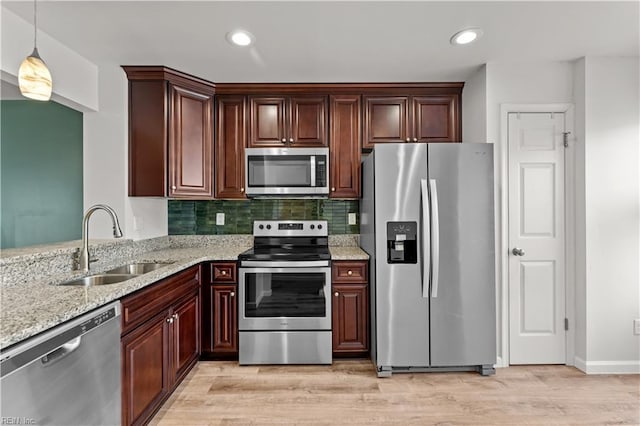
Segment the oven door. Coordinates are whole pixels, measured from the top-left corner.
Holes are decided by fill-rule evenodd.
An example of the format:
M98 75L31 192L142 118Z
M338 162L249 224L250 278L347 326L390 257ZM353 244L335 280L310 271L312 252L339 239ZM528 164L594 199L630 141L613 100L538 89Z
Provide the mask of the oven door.
M239 285L239 330L331 330L331 267L239 267L240 278Z

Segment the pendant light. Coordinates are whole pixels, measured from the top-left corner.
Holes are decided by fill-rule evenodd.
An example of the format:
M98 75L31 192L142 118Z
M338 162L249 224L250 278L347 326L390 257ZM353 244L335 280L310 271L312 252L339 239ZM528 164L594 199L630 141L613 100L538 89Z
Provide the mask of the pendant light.
M40 58L37 47L37 0L34 0L34 50L21 64L19 70L19 87L22 95L28 98L41 101L49 101L52 91L52 80L50 72L42 59Z

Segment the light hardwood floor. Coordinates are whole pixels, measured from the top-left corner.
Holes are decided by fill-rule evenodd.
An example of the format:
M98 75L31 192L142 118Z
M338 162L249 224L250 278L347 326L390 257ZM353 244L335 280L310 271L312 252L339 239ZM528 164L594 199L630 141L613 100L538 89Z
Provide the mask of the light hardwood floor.
M370 360L343 360L327 366L238 366L237 362L199 362L153 419L152 425L198 425L259 424L274 425L307 424L330 425L426 425L430 424L453 425L459 424L476 425L508 424L513 425L540 425L561 424L592 425L615 424L640 425L640 375L586 375L574 368L563 366L521 366L498 369L495 376L483 377L476 373L440 373L396 374L390 378L378 379Z

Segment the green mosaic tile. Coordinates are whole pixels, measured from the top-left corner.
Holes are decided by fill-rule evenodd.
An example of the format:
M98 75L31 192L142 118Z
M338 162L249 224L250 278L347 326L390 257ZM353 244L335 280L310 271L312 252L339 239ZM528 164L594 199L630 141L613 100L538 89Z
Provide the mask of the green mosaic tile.
M170 235L181 234L251 234L254 220L328 220L330 234L359 233L359 204L357 200L291 199L255 199L253 200L225 200L191 201L170 200L168 204L169 230ZM358 217L358 225L347 225L347 213L356 213ZM225 225L215 225L217 213L225 213Z

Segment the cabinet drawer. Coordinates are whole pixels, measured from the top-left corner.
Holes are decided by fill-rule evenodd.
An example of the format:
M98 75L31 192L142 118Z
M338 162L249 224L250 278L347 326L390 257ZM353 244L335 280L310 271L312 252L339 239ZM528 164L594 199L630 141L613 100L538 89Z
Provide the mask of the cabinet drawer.
M124 335L142 323L156 315L161 311L167 308L178 299L198 288L200 284L199 278L200 274L200 266L195 266L158 282L122 299L122 335Z
M212 282L221 282L236 283L236 265L233 261L229 263L212 263L210 267L211 267L211 278Z
M367 282L368 279L367 274L367 262L363 261L357 262L353 261L334 261L332 269L332 282Z

